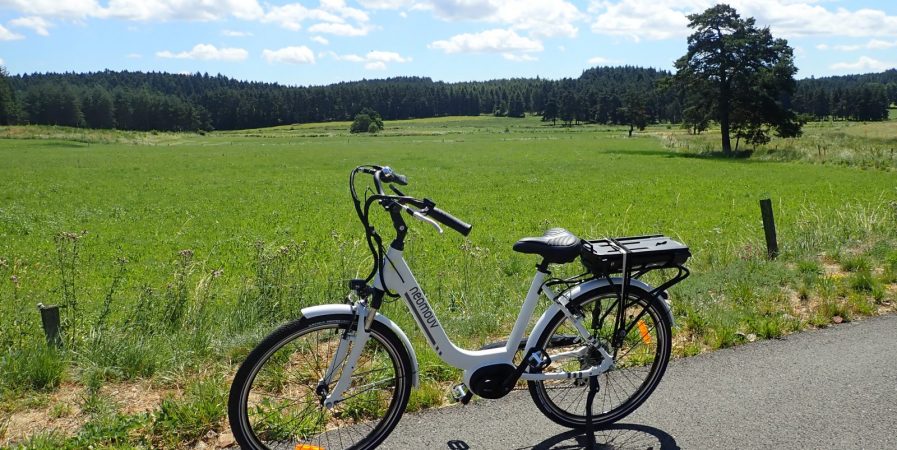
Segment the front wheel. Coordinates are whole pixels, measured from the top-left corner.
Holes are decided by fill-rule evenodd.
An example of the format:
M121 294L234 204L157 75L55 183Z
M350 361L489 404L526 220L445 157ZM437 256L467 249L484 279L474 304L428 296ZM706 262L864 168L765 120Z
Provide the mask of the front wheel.
M640 289L631 288L624 309L624 328L628 330L618 347L613 346L614 325L619 303L616 288L607 287L596 290L570 303L568 307L582 316L585 328L598 338L597 344L614 357L612 369L598 376L600 389L592 401L593 424L597 426L610 424L623 418L640 406L655 389L665 371L671 353L671 325L661 300ZM589 387L588 379L529 381L528 387L535 404L546 417L563 426L578 428L586 426L586 403ZM549 356L562 353L579 352L579 356L552 362L544 371L554 372L583 370L601 364L601 354L582 340L571 322L560 311L549 323L537 342L538 348L544 349Z
M293 449L298 448L355 449L373 449L385 439L399 421L410 397L412 369L411 360L401 341L388 327L375 322L351 378L351 384L343 394L343 400L330 409L323 406L323 399L339 379L344 361L339 361L335 373L327 384L322 381L335 356L341 340L355 331L355 316L335 314L307 319L303 318L282 326L267 337L251 352L239 369L232 384L228 404L229 420L235 438L242 449Z

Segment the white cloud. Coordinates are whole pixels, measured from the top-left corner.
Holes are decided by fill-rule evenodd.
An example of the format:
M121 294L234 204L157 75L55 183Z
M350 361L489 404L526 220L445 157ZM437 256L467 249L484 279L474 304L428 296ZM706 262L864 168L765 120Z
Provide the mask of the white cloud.
M364 36L368 34L372 29L372 27L365 25L359 26L355 26L345 23L338 23L326 22L313 25L307 30L311 33L333 34L334 35L351 37Z
M880 61L870 57L865 56L861 56L856 62L842 62L831 65L830 68L835 70L854 71L883 71L897 66L897 63Z
M502 53L503 58L510 61L519 62L529 62L538 61L538 58L527 54Z
M432 0L431 5L437 17L447 20L475 20L503 24L513 30L524 31L535 37L553 37L558 36L575 37L579 30L574 24L587 18L573 3L566 0Z
M886 41L875 39L873 39L866 44L866 48L871 49L886 49L894 47L897 47L897 41Z
M8 41L24 39L24 36L16 33L6 28L2 25L0 25L0 41Z
M629 37L634 40L647 39L657 40L670 38L686 34L688 21L685 16L686 11L693 12L701 8L689 8L689 1L677 2L665 0L631 0L627 1L613 2L607 1L593 2L590 8L590 12L597 12L598 16L591 26L592 31L596 33Z
M226 29L221 31L222 35L229 37L249 37L254 36L252 32L241 31L235 30L228 30Z
M516 54L523 53L541 52L544 48L540 41L520 36L512 30L498 29L493 29L474 34L468 33L456 35L446 40L435 41L428 45L429 48L440 50L448 54L461 53L512 53Z
M564 0L526 0L508 3L503 2L495 17L496 21L508 24L512 29L525 31L529 32L532 36L553 37L561 36L573 38L578 34L578 28L573 24L587 18L574 4Z
M855 37L897 35L897 16L890 16L884 11L866 8L851 10L841 7L831 10L816 0L730 0L726 2L736 8L742 17L755 17L759 26L769 26L775 36L794 37L811 35ZM629 37L634 40L647 39L653 40L683 37L689 34L687 14L698 13L716 4L718 0L592 0L589 11L597 16L590 27L594 33Z
M166 50L155 53L157 57L163 58L186 59L210 60L227 61L231 62L244 60L248 57L248 53L245 49L237 48L223 48L219 49L210 44L198 44L191 49L192 50L175 53Z
M331 51L324 54L338 61L343 61L355 63L363 63L365 68L371 70L385 70L387 67L386 63L404 63L411 62L413 58L401 56L398 52L380 51L369 51L365 56L360 56L356 54L348 54L340 55Z
M325 38L321 36L314 36L310 39L313 41L322 45L329 45L329 41Z
M596 57L589 58L586 62L590 65L603 65L612 63L613 61L607 58L600 56L594 56Z
M436 17L448 21L463 21L467 20L488 22L504 25L513 30L525 31L536 37L568 36L575 37L578 31L574 23L586 20L587 16L577 8L573 2L566 0L358 0L363 7L371 9L386 9L431 10ZM407 17L407 12L401 11L400 17Z
M494 2L490 0L431 0L431 4L437 16L449 20L470 20L483 19L491 16L497 12L499 7L498 2Z
M0 6L26 14L44 17L55 17L71 19L100 18L119 18L128 20L151 21L180 20L199 20L206 21L219 20L230 16L245 20L254 20L263 16L263 9L257 0L110 0L103 5L98 0L0 0Z
M298 31L303 28L303 23L307 21L319 22L309 28L309 32L332 34L344 36L364 36L373 28L367 24L369 17L365 11L347 6L344 0L321 0L318 8L308 8L299 3L295 3L272 7L262 19L263 22L276 23L282 27L294 31ZM354 26L346 21L354 21Z
M826 44L820 44L816 46L817 49L822 50L828 50L830 49L847 52L855 51L863 49L878 50L888 49L893 47L897 47L897 41L889 41L877 39L873 39L864 44L838 45L830 46Z
M346 19L353 20L357 22L365 22L369 21L369 16L365 11L347 6L345 0L320 0L320 8L325 11L330 12Z
M386 9L384 10L400 9L413 6L417 2L413 0L358 0L358 3L364 7L370 9Z
M41 17L35 16L30 16L28 17L22 17L9 21L10 25L23 28L29 28L37 34L43 36L48 36L49 34L48 28L53 27L54 25Z
M264 49L261 56L270 63L280 62L280 63L303 64L315 64L314 52L306 46L292 46L274 50Z
M63 1L55 0L0 0L0 7L7 9L11 9L25 14L48 17L60 17L76 19L83 18L100 15L101 8L97 0L67 0Z
M858 50L864 47L860 46L862 45L837 45L831 48L836 49L834 50L849 52Z
M107 7L99 10L92 15L99 17L109 17L143 21L187 20L210 21L220 20L230 16L245 20L255 20L263 17L263 9L257 0L109 0Z
M411 58L407 58L403 57L398 53L394 52L382 51L370 51L366 56L366 60L370 61L403 63L411 61Z
M138 53L130 53L126 55L126 58L131 59L138 59L142 58L142 55Z
M332 51L325 53L324 55L328 56L338 61L346 61L350 62L359 63L365 62L364 58L360 56L355 54L351 54L339 55Z

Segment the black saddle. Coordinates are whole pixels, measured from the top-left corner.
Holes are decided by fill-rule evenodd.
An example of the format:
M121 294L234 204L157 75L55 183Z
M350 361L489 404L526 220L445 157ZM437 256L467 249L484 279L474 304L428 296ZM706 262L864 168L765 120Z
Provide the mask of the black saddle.
M559 264L572 262L580 255L582 244L579 238L563 228L553 228L546 231L542 237L526 237L521 239L514 244L513 250L521 253L530 254L537 254L543 257L549 263L554 263Z

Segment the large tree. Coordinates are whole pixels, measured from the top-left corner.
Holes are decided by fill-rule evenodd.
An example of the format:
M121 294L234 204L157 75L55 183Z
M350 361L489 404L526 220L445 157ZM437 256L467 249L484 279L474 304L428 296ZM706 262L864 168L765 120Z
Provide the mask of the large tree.
M688 15L689 27L696 31L688 37L688 53L675 62L677 83L685 93L685 109L697 117L709 115L715 118L721 126L722 148L725 155L732 155L731 130L736 130L736 136L752 143L762 143L768 141L768 133L773 129L778 136L789 137L799 135L801 128L796 116L786 105L796 86L794 75L797 71L793 62L793 52L786 40L774 38L768 28L758 28L753 18L742 19L733 7L723 4L719 4L699 14Z

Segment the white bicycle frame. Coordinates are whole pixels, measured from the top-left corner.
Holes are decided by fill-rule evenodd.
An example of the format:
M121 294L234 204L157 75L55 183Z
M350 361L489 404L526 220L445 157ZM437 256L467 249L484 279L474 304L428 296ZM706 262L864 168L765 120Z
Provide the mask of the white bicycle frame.
M374 288L395 291L404 299L416 322L424 334L429 345L446 364L464 371L463 382L469 387L472 374L481 367L496 364L514 365L514 357L542 293L553 303L543 314L534 326L526 345L525 352L534 347L539 336L549 322L558 312L562 312L572 323L582 338L584 343L591 342L592 336L582 324L582 318L571 313L565 306L577 296L600 286L608 284L607 280L592 280L575 287L560 295L544 284L547 273L540 271L536 272L515 324L504 348L480 350L468 350L457 347L449 338L403 257L403 252L390 247L386 254L383 276L386 286L382 286L380 274L374 275ZM358 317L356 330L346 339L342 339L333 361L325 374L324 382L328 383L339 367L343 367L336 385L324 401L325 406L331 407L342 400L342 395L351 382L351 373L355 366L369 334L365 329L365 320L368 314L367 306L362 302L356 302L352 309L347 305L324 305L301 310L308 317L321 314L350 311ZM587 369L570 372L566 371L522 373L520 378L524 380L583 379L606 372L613 367L613 357L599 346L603 358L600 364ZM415 386L417 379L417 366L416 357L404 333L393 323L377 312L375 320L385 323L402 339L412 357ZM573 350L549 355L555 362L582 356L588 349L587 344ZM638 280L632 280L632 284L648 287Z

